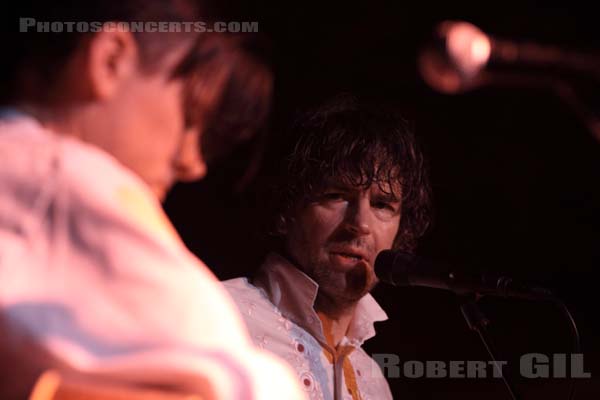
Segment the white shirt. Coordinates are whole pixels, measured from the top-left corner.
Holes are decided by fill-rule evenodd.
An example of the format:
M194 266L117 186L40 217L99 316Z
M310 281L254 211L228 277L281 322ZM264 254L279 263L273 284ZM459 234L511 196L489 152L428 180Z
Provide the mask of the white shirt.
M7 113L0 121L0 356L7 371L0 371L0 397L22 392L32 382L20 383L14 371L29 370L37 373L49 367L71 369L83 372L116 375L122 379L143 382L175 384L186 390L198 392L207 398L230 399L300 399L304 397L293 376L279 361L252 346L234 303L207 267L187 250L166 217L158 201L145 184L109 154L75 139L54 134L23 114Z
M379 366L361 347L364 341L375 335L373 322L386 320L387 316L369 293L363 297L358 303L347 333L336 350L332 349L326 340L321 321L313 308L318 289L317 283L278 254L269 254L253 284L244 277L223 282L236 302L249 329L251 337L258 346L274 353L286 360L295 370L301 384L311 399L328 400L381 400L392 399L391 392Z

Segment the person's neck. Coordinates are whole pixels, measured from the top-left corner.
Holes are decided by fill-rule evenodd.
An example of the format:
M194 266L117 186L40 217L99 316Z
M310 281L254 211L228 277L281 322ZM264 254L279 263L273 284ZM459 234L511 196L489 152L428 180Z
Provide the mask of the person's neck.
M340 307L331 303L321 296L317 296L317 300L315 304L315 309L318 315L321 320L325 336L330 345L334 348L336 348L348 331L349 326L353 318L356 307L356 303L344 307Z
M74 119L68 117L66 112L62 112L58 109L49 109L45 107L30 103L20 103L15 107L19 110L29 115L38 121L43 127L56 133L62 135L79 137L77 125Z

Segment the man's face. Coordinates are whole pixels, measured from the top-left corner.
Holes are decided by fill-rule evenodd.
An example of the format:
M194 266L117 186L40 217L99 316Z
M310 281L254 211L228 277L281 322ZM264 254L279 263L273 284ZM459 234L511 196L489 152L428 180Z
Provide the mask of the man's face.
M328 185L307 202L298 206L287 223L286 246L290 255L299 266L319 284L320 295L326 296L332 303L340 306L349 305L357 301L375 286L374 262L378 253L382 250L391 248L399 228L401 213L400 201L390 193L389 187L383 186L384 191L376 182L366 189L349 186Z
M190 180L202 178L206 172L206 165L199 149L200 127L189 128L184 125L183 90L184 82L180 79L171 79L171 71L180 60L188 47L183 45L172 50L151 73L138 66L119 83L117 94L100 106L88 121L88 130L92 136L89 140L111 154L145 181L160 199L164 198L169 188L178 180Z

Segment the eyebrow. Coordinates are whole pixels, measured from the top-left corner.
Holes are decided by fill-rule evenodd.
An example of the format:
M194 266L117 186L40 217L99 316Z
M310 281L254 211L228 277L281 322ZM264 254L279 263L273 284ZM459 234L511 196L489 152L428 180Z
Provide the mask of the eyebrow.
M323 192L329 190L334 190L348 192L361 190L361 187L348 184L343 182L335 181L331 181L329 182L324 182L318 190L319 192Z
M400 202L400 198L399 198L395 195L393 193L377 192L374 197L380 200L382 200L390 202Z
M356 186L342 182L337 181L332 181L328 182L325 182L320 189L315 192L318 193L322 193L331 190L346 192L360 191L366 189L359 186ZM373 197L381 201L394 202L401 202L401 197L397 196L394 191L387 192L380 189L375 193Z

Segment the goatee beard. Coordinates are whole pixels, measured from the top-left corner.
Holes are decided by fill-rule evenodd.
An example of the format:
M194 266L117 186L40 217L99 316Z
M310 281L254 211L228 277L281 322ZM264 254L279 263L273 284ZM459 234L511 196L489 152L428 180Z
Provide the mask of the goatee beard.
M377 279L366 263L359 263L356 267L344 273L338 272L333 272L329 269L323 270L317 268L313 278L319 285L319 289L315 305L317 309L332 317L338 317L348 310L353 308L359 300L367 294L375 286Z

